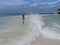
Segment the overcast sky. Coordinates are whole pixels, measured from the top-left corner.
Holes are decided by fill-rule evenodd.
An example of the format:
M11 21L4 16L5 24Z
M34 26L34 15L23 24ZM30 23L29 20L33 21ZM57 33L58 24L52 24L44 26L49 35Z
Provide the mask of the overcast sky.
M28 12L35 13L44 13L53 12L57 10L59 7L60 9L60 0L0 0L0 13L17 13L22 12L26 12L30 13Z

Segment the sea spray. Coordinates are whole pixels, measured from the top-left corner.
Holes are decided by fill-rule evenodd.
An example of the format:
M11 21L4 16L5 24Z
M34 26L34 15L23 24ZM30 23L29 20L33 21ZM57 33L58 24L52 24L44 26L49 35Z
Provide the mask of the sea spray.
M40 16L33 15L33 17L32 15L30 19L31 23L30 25L32 26L30 32L29 31L28 35L24 36L23 41L22 39L21 43L18 44L23 45L31 45L31 44L36 38L36 37L40 36L40 29L42 28L38 27L39 23L38 18ZM42 26L42 23L39 25Z

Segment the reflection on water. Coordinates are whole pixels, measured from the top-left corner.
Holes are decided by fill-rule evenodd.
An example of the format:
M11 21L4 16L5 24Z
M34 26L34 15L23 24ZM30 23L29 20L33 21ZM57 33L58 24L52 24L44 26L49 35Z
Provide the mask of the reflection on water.
M41 15L36 14L38 15L25 15L25 19L24 26L22 22L23 22L22 17L21 15L9 16L2 16L0 19L0 45L26 45L31 44L32 41L36 39L35 38L41 35L46 38L59 39L60 39L60 23L59 18L60 20L60 15L49 15L51 14L48 15L44 14L46 15L41 14Z

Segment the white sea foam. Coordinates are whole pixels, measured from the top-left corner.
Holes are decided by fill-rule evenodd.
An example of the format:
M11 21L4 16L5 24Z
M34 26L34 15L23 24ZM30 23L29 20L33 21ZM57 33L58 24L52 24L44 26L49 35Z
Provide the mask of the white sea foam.
M50 29L47 27L45 28L43 29L45 30L40 31L43 37L46 38L56 39L60 39L60 33L58 33L52 29Z
M36 37L38 37L40 35L40 30L39 30L40 28L38 28L38 22L40 22L38 21L38 16L36 15L34 16L34 15L28 16L30 19L29 18L27 22L28 22L29 25L28 27L29 29L28 30L27 29L23 29L28 31L26 35L23 35L22 36L21 35L20 36L19 35L18 36L15 33L17 29L17 34L19 30L22 31L22 30L19 29L23 28L23 27L21 27L21 25L20 25L20 28L18 29L19 26L19 23L18 22L22 23L20 21L22 20L19 21L19 19L16 18L15 19L13 18L13 20L11 20L11 22L9 21L8 25L7 25L7 27L5 27L5 31L1 32L1 34L3 34L3 36L4 38L3 39L1 39L2 41L0 42L1 45L30 45L32 41L35 40ZM40 27L42 24L40 23ZM8 37L4 37L4 35ZM18 26L17 25L18 24ZM10 29L8 30L8 29ZM16 29L14 30L14 29ZM10 34L10 33L12 33ZM16 36L14 37L14 36ZM19 37L21 37L19 38ZM19 18L19 17L18 17ZM25 20L26 21L26 20ZM28 22L29 21L29 22ZM7 34L8 34L8 35ZM0 38L1 38L1 37ZM7 38L7 39L6 39ZM2 42L2 43L1 43Z
M42 16L39 16L39 15L32 15L32 14L28 16L26 16L26 20L25 20L25 23L24 26L22 26L22 19L21 19L22 18L21 16L18 16L11 19L10 21L8 21L8 26L5 29L7 29L6 31L3 32L3 33L1 32L1 34L5 34L5 33L8 33L5 36L7 36L7 37L4 37L4 36L2 37L2 38L0 38L0 45L31 45L31 43L36 39L36 37L41 36L42 35L44 38L60 39L60 34L56 32L54 30L49 29L48 27L45 27L45 23L43 22L43 20L42 20ZM20 33L26 32L24 33L24 35L23 34L21 35ZM29 22L27 23L27 22ZM7 28L8 27L8 29ZM25 28L23 29L23 28ZM8 30L8 29L10 29ZM6 32L4 33L4 32ZM15 33L17 33L15 34ZM25 26L25 27L24 27ZM19 31L20 31L20 32ZM4 38L3 37L4 37ZM5 38L5 39L4 39Z
M60 28L60 25L56 23L53 23L53 26L59 28Z

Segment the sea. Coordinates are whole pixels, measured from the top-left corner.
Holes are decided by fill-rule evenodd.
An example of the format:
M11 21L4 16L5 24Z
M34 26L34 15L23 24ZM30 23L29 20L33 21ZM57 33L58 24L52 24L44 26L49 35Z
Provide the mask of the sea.
M60 14L28 14L30 15L25 15L24 25L23 22L23 21L22 17L23 19L22 15L0 15L0 45L29 45L33 44L31 43L35 41L34 40L38 37L40 37L47 38L60 40Z

